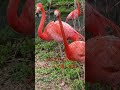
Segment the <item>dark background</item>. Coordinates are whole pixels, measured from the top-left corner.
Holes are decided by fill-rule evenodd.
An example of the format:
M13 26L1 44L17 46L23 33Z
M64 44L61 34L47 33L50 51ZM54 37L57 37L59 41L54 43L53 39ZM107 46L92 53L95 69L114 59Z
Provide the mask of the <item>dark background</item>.
M86 31L86 49L90 49L88 50L86 50L86 85L86 90L117 90L119 89L120 81L120 71L118 66L117 68L117 65L120 66L120 61L119 63L120 58L119 54L120 54L120 45L118 44L119 46L115 45L116 42L115 41L116 39L119 43L120 42L119 35L115 34L113 29L109 24L108 26L110 27L104 28L105 27L101 24L103 23L94 23L93 26L100 26L100 28L105 30L108 31L108 30L111 31L104 36L100 35L97 36L97 38L92 35L88 34L90 33ZM97 10L100 14L104 16L118 26L118 32L120 32L120 5L119 0L85 0L92 6L93 6L95 10ZM113 47L115 48L117 53L115 54L113 50L111 47ZM91 22L93 21L86 20L85 24L86 23ZM100 17L96 18L97 16L96 14L94 19L96 19L96 20ZM108 51L109 46L111 49L111 51ZM107 53L106 56L104 52L106 52L107 50L108 52ZM104 67L109 67L106 69L104 69ZM114 54L110 54L110 53L114 53ZM109 23L104 22L107 24ZM102 20L105 21L105 19ZM98 56L101 55L101 57ZM111 63L111 64L109 63L110 61ZM107 36L109 37L104 37ZM90 56L91 53L91 58ZM116 55L115 57L113 56ZM92 14L94 14L93 12ZM96 51L96 55L95 53ZM87 15L86 16L87 18ZM86 27L87 29L87 26ZM107 44L108 43L110 44ZM89 48L90 47L92 48ZM96 58L97 57L99 58Z
M10 0L0 0L0 89L3 90L24 90L28 89L29 90L33 90L34 88L34 70L35 62L34 51L35 53L34 44L34 35L32 36L23 36L22 34L15 32L13 28L12 27L8 25L6 16L7 8L9 1ZM22 8L24 5L26 0L20 0L20 2L18 10L18 15L21 15L22 9ZM13 8L15 8L14 5Z

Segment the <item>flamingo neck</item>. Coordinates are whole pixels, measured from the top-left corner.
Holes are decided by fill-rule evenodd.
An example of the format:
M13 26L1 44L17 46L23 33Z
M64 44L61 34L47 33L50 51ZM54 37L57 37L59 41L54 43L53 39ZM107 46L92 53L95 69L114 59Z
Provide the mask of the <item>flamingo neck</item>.
M58 20L59 22L62 35L65 48L65 52L67 53L69 51L69 47L66 36L65 35L65 34L62 23L59 15Z
M47 36L47 35L42 32L46 18L46 14L44 8L42 6L41 10L42 14L42 18L41 18L39 27L38 28L38 36L42 39L46 40Z
M81 11L80 8L80 2L79 4L78 0L76 0L78 9L78 14L79 16Z
M17 12L20 0L9 0L9 2L7 10L7 20L10 25L16 25L17 23L15 22L19 19L18 18Z

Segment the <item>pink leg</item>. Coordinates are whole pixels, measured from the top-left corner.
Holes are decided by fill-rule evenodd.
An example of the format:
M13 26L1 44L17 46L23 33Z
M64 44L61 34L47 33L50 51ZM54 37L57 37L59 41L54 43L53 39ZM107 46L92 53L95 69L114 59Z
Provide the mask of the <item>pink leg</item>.
M62 49L60 43L58 43L59 48L60 52L60 56L63 64L64 66L64 62ZM64 68L62 68L63 79L61 85L62 86L64 86L65 82L65 77Z

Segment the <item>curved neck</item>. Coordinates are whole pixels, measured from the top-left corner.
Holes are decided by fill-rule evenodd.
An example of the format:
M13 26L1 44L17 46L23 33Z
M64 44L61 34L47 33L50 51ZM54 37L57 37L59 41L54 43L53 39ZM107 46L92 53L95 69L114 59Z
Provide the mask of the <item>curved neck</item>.
M9 2L7 10L7 17L8 23L12 25L15 24L16 24L16 22L18 18L17 12L20 0L9 0Z
M76 0L78 10L78 14L79 16L81 11L80 6L80 2L79 4L78 0Z
M66 36L65 35L65 34L61 20L60 16L59 15L58 20L59 22L62 35L65 48L65 51L68 51L69 49L69 48Z
M45 36L42 32L46 18L46 14L44 8L42 7L41 9L42 13L42 17L40 21L40 24L38 28L38 36L43 39L45 39Z

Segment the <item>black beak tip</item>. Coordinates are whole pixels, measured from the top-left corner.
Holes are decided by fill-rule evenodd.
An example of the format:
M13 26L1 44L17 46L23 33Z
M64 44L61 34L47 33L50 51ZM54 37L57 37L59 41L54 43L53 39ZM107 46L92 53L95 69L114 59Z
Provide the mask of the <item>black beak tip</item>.
M54 18L54 23L56 21Z
M55 14L54 16L54 22L57 20Z
M38 18L39 18L39 13L35 13Z

